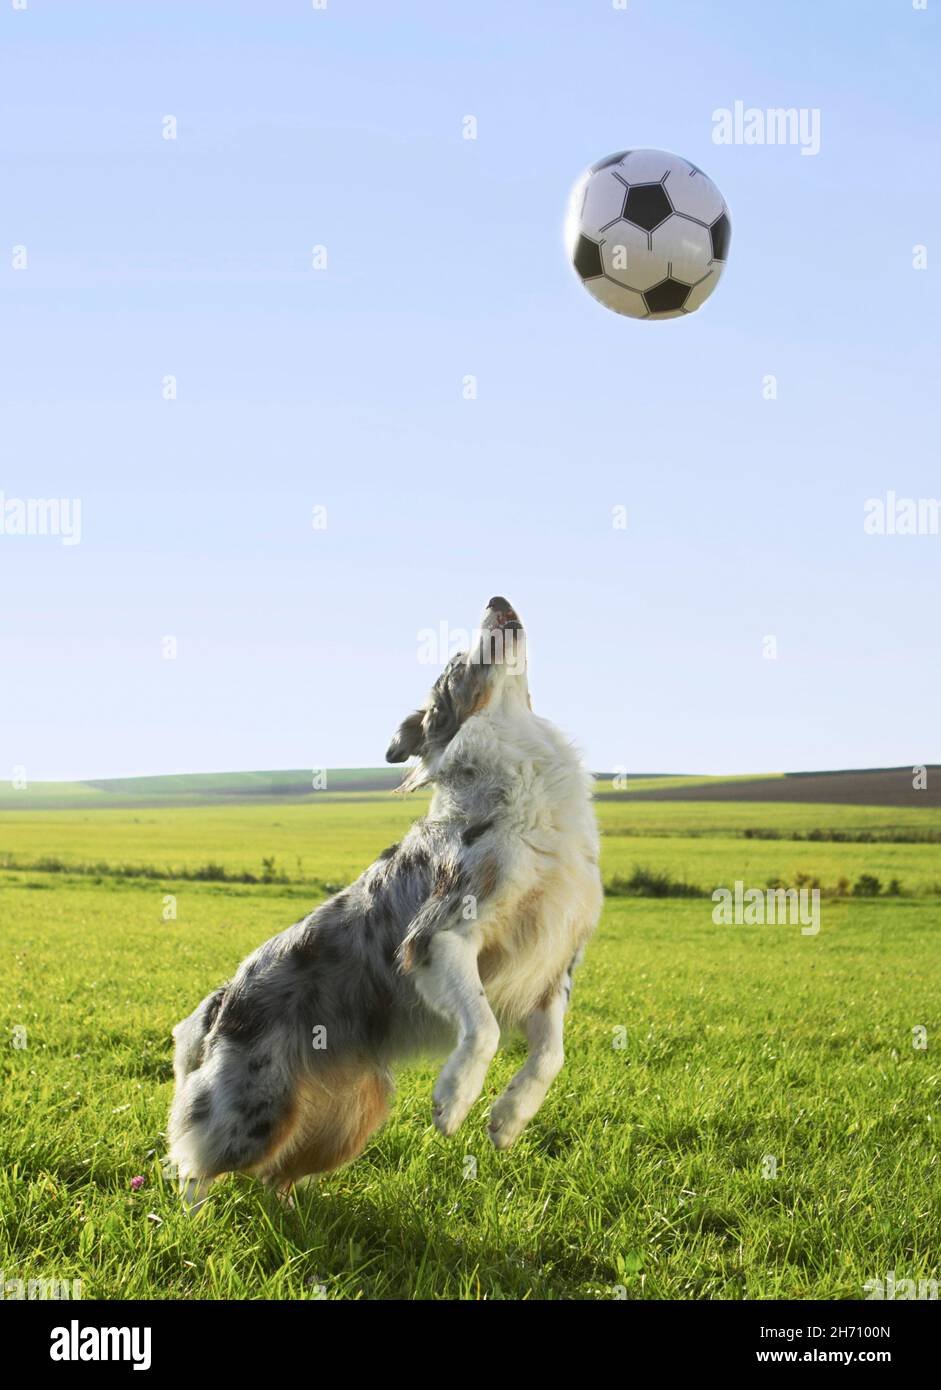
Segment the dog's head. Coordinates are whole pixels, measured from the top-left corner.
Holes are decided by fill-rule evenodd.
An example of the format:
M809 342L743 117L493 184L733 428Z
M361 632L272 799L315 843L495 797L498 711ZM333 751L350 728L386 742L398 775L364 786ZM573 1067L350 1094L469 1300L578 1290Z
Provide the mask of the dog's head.
M421 760L403 783L400 790L411 790L430 781L448 745L469 718L506 699L529 702L526 674L526 638L522 623L512 605L502 596L490 598L471 649L452 658L433 686L423 705L403 721L392 740L386 754L386 761L399 764L414 756Z

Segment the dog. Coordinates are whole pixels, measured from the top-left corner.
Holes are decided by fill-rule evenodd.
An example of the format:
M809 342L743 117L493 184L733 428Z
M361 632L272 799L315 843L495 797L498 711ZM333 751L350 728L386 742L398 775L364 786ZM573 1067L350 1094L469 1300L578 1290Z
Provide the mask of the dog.
M306 1176L328 1172L354 1159L387 1115L394 1061L433 1050L450 1052L433 1089L433 1123L444 1136L454 1135L479 1096L503 1031L525 1031L527 1059L491 1107L488 1135L497 1149L509 1147L536 1113L563 1061L563 1021L575 969L601 912L598 834L589 775L571 744L552 724L532 713L525 631L512 605L501 595L490 600L469 651L451 659L421 707L403 720L385 756L390 763L418 759L399 789L434 786L429 812L347 888L259 948L174 1031L176 1088L169 1124L170 1158L189 1206L200 1204L212 1180L229 1171L252 1173L283 1193Z

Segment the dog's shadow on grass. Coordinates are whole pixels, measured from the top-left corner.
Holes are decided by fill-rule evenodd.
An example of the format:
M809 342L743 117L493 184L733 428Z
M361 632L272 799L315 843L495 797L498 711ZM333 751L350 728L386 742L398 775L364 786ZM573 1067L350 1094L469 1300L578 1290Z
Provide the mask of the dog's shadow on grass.
M503 1235L466 1228L465 1236L453 1233L448 1211L425 1216L413 1206L358 1199L352 1206L348 1195L311 1190L297 1196L295 1210L283 1212L287 1231L304 1248L316 1241L339 1276L355 1277L366 1298L460 1297L462 1287L467 1296L557 1298L560 1284L574 1288L599 1278L598 1264L573 1254L553 1239L543 1240L537 1231L524 1246Z
M334 1190L315 1179L292 1190L290 1205L271 1193L265 1194L266 1209L284 1241L300 1250L316 1250L324 1268L333 1268L338 1279L353 1279L367 1298L467 1297L558 1298L560 1286L574 1290L591 1282L610 1283L614 1275L595 1261L578 1254L549 1221L532 1225L523 1241L491 1219L476 1185L488 1181L483 1177L427 1207L371 1184L364 1190ZM556 1161L577 1141L554 1127L530 1139L530 1148L542 1158Z

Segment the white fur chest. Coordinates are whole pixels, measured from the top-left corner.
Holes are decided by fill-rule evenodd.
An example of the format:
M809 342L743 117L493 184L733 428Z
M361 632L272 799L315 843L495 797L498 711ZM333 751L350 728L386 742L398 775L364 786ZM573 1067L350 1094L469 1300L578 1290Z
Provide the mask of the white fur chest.
M591 800L591 780L574 748L554 726L525 710L514 709L470 721L454 754L457 763L474 766L477 783L491 779L498 796L487 852L498 855L501 866L500 892L481 915L484 947L481 958L481 975L493 1008L504 1023L514 1023L527 1016L547 991L556 986L597 923L602 898L598 860L598 831Z
M506 770L506 788L500 819L509 848L515 840L538 861L548 860L574 871L585 861L596 865L598 856L598 831L591 800L591 779L574 747L552 724L527 712L491 721L497 765ZM542 873L550 866L543 862ZM526 853L520 855L525 864Z

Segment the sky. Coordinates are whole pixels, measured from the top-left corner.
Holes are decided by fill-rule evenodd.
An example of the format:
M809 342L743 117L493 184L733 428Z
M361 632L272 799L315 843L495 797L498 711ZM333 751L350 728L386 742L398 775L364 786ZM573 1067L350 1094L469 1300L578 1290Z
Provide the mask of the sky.
M79 499L81 537L0 534L0 775L42 780L221 770L379 765L398 721L418 704L437 673L424 632L472 630L491 594L507 595L527 625L534 707L572 735L595 770L733 773L941 762L940 535L869 535L863 523L869 498L938 498L938 279L939 3L917 10L910 0L578 0L477 0L472 4L377 0L76 3L5 0L0 12L0 491L4 499ZM709 303L688 319L632 322L597 305L571 272L561 238L569 190L584 168L613 149L668 149L700 165L723 190L734 224L728 269ZM819 110L820 147L715 144L713 112L736 105Z

